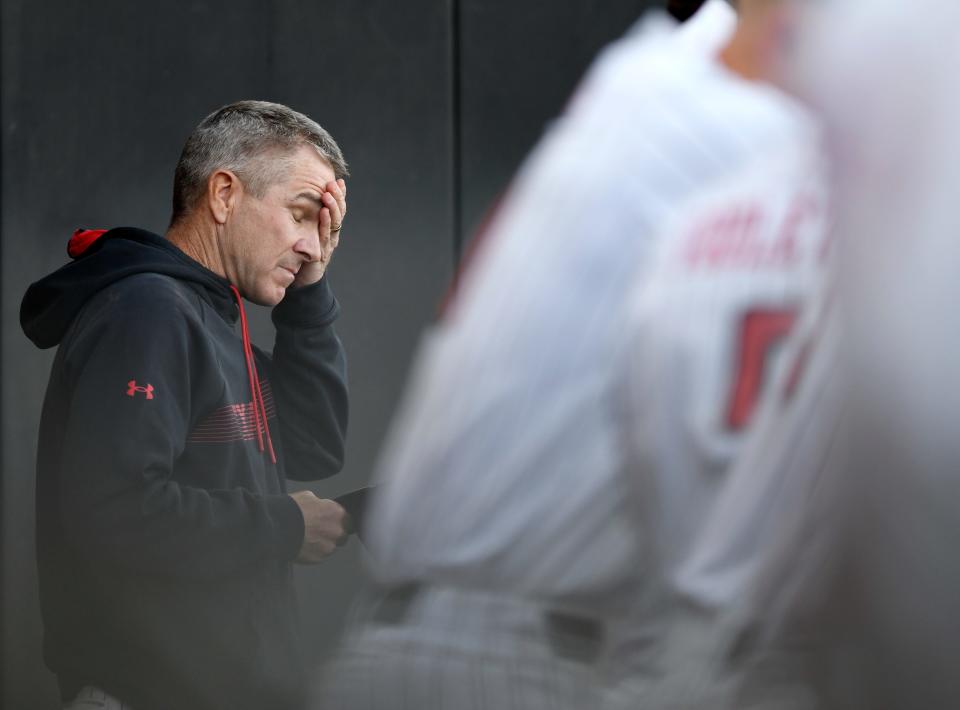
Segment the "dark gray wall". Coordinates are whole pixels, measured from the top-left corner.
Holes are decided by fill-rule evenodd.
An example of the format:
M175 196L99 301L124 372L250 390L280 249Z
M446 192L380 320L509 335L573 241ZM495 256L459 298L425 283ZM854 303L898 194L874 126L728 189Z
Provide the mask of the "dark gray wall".
M65 241L74 228L132 224L162 232L166 224L172 171L184 138L201 117L224 102L253 97L285 102L316 118L336 136L351 163L348 222L330 275L344 309L339 329L350 356L352 417L347 467L342 475L314 487L322 495L334 495L366 482L416 342L451 277L461 230L469 230L563 102L598 46L623 32L647 3L638 0L580 1L510 3L505 0L353 0L193 1L167 5L113 0L94 2L2 0L2 314L2 612L3 708L56 708L53 680L42 664L33 552L33 472L40 407L53 352L37 352L18 330L18 303L28 283L65 262ZM345 610L362 580L359 546L355 543L320 566L297 570L310 651L319 660L335 640ZM255 314L255 338L269 345L271 336L265 311Z
M642 15L645 8L662 4L651 0L621 0L598 2L579 0L526 0L517 3L504 0L462 0L460 11L459 34L461 65L459 80L462 182L462 227L467 240L524 156L541 135L551 119L561 111L593 57L606 44L623 33Z

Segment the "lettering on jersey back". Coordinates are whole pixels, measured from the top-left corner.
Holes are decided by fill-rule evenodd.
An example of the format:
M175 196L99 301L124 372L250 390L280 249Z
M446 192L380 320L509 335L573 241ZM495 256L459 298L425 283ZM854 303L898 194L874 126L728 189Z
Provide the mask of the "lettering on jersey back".
M685 262L688 266L721 269L789 268L795 265L800 257L798 233L821 216L817 200L808 194L798 194L792 201L779 229L773 237L766 236L764 226L771 217L760 202L744 202L727 206L694 224L686 242Z

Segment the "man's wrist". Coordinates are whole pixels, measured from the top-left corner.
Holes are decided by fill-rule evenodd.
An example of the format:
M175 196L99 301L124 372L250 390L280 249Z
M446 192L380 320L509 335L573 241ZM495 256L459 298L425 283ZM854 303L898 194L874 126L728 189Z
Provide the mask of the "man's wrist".
M308 325L319 326L326 325L334 321L339 313L339 305L334 295L328 279L325 277L316 282L297 289L288 290L283 299L273 310L272 317L274 324L278 326L301 326Z
M293 283L290 287L290 290L297 290L314 284L318 282L325 276L326 269L326 265L323 261L307 262L302 265Z

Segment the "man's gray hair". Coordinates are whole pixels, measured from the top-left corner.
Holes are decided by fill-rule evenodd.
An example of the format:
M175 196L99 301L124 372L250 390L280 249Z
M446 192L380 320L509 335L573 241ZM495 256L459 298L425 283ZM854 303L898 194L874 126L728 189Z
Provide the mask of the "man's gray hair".
M197 126L186 142L177 165L174 178L172 223L188 213L205 192L209 176L217 170L225 169L234 172L254 196L262 197L268 187L279 179L287 166L285 159L302 145L312 145L332 168L337 178L349 176L348 167L339 147L329 133L310 118L284 105L270 102L247 100L227 105L210 114Z

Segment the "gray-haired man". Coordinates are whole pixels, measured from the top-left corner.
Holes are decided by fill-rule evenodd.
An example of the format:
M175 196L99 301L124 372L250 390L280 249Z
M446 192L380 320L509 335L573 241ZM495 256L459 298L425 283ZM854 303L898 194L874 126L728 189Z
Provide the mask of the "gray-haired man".
M286 479L317 479L337 473L342 464L347 408L345 357L332 325L339 308L325 276L344 219L346 163L333 138L312 120L282 105L247 100L221 108L203 120L186 142L174 180L174 213L166 238L134 228L77 231L68 247L74 261L29 287L20 313L25 332L40 347L58 346L44 407L38 458L37 520L39 573L47 665L58 675L62 696L73 707L132 707L138 710L298 707L303 683L290 562L316 562L332 552L343 533L343 508L308 492L286 494ZM277 334L272 356L251 345L242 299L272 307Z

